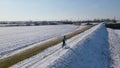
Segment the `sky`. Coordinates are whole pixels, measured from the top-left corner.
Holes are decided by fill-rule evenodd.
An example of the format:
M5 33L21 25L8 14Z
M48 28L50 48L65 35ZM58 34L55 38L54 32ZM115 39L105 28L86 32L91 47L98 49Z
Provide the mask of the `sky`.
M120 19L120 0L0 0L0 21L26 21L31 20L35 21L38 20L36 21L50 20L48 21L53 20L86 20L90 19L89 20L93 19L97 18L95 19L107 18L111 18L111 19L115 17L118 19Z

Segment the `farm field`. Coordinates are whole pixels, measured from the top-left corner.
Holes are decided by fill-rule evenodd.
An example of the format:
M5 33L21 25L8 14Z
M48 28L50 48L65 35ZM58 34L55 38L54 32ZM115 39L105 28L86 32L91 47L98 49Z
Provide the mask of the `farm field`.
M11 53L21 49L32 45L43 41L47 40L51 38L60 36L65 34L66 33L72 32L73 31L78 28L78 26L72 25L59 25L55 26L49 25L51 26L34 26L24 27L26 26L20 27L0 27L0 57L3 57L9 55ZM82 29L82 26L81 27Z
M120 29L111 29L109 28L107 29L109 34L108 36L109 38L109 45L110 53L111 53L110 55L111 59L110 57L111 64L110 62L111 67L115 68L119 68L120 66Z

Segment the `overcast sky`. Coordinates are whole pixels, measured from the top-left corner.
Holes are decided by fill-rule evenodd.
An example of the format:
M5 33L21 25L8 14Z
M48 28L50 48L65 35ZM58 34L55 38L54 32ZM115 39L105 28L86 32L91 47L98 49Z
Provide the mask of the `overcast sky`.
M115 15L117 19L120 19L120 0L0 0L0 20L3 21L12 21L16 20L14 21L20 20L24 21L25 20L84 20L98 18L114 18Z

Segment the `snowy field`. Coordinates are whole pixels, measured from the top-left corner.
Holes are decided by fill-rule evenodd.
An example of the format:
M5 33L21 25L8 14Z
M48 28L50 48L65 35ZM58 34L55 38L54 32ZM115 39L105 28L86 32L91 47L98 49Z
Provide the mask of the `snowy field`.
M116 29L114 30L115 32L118 36L120 39L120 29Z
M0 27L0 57L3 57L4 55L8 55L13 52L17 50L20 50L21 49L32 45L46 40L51 38L60 36L66 33L71 32L78 28L78 26L72 25L56 25L52 26L54 25L51 25L47 26L31 26L15 27ZM84 27L85 26L81 26L80 28Z
M104 24L99 24L84 32L71 38L72 39L67 40L67 44L66 47L62 48L62 43L58 44L55 46L51 47L36 55L18 63L10 67L11 68L120 68L120 30L116 29L114 29L106 28ZM50 38L46 37L47 39L51 39L53 37L59 36L70 32L76 30L74 29L78 29L78 27L70 25L64 25L66 26L55 27L58 28L66 30L67 31L61 31L58 35L57 29L56 31L57 33L54 33L55 31L53 31L54 35L50 35ZM80 29L86 26L81 26L79 29ZM68 27L68 29L64 29L66 27ZM33 29L32 33L34 31ZM2 32L3 34L5 33L3 32ZM25 32L20 32L23 33ZM53 27L52 25L51 27ZM39 31L38 29L37 31Z
M109 48L108 35L107 30L103 24L99 24L101 25L98 25L78 35L72 38L67 41L67 46L65 48L61 48L61 43L53 47L47 49L41 53L34 56L30 58L18 63L18 64L13 65L11 68L109 68L109 52L110 54Z
M111 68L120 68L120 29L112 29L108 28L109 38L109 42L111 55L110 62Z

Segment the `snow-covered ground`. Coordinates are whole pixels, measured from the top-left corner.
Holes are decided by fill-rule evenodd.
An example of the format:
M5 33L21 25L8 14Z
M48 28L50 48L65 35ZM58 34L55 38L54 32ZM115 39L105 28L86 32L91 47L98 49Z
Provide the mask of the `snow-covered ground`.
M120 29L114 29L115 32L118 36L120 39Z
M109 42L111 54L110 63L111 61L110 65L111 63L111 68L120 68L120 29L112 29L108 28L109 36Z
M0 57L4 57L2 56L7 55L17 50L20 50L21 49L32 45L43 41L54 37L60 36L66 33L71 32L78 28L78 26L72 25L51 25L47 26L31 26L27 27L29 26L17 27L0 27ZM79 27L82 28L86 26L84 26Z
M120 68L120 30L116 29L105 28L104 24L99 24L84 32L78 35L71 38L72 39L67 40L67 44L66 47L62 48L62 43L58 44L55 46L51 47L36 55L18 63L10 67L13 68ZM24 50L24 48L29 46L31 47L35 45L39 42L50 39L54 37L58 37L59 36L70 32L75 30L78 27L71 25L60 25L58 26L44 26L32 27L34 26L28 27L12 27L0 28L0 38L3 38L1 39L0 40L0 55L9 54L9 53L14 51L17 52L16 50ZM81 26L79 29L80 29L86 26ZM12 42L10 43L4 43L6 42ZM2 43L5 45L4 47L2 44ZM16 42L13 42L14 41ZM26 45L23 45L24 44Z
M63 48L61 48L62 43L59 44L53 47L51 47L47 49L41 53L34 56L30 58L16 64L11 67L14 68L109 68L110 65L109 64L110 61L109 60L110 51L109 50L108 33L107 30L103 24L100 24L96 26L76 36L72 38L67 41L67 46Z

